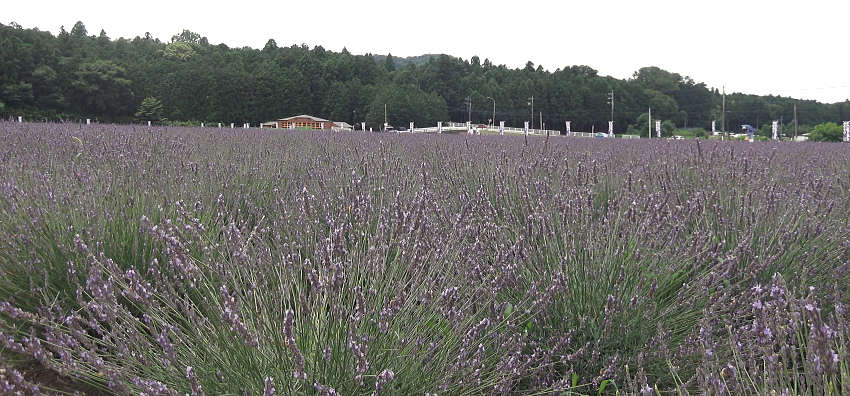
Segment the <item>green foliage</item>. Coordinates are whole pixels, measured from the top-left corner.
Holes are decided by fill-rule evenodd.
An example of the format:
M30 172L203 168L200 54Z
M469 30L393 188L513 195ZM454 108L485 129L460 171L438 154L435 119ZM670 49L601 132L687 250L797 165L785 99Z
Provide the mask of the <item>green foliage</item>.
M635 72L632 78L647 89L666 94L669 94L679 90L679 85L682 81L682 77L677 73L671 73L655 66L651 67L644 67Z
M662 123L662 137L669 137L674 136L677 129L675 123L669 120L664 120Z
M469 61L441 53L404 58L371 54L353 55L345 49L338 54L317 46L312 49L305 45L280 46L272 39L261 50L210 45L203 35L185 29L165 43L147 33L143 37L111 39L105 32L90 37L84 24L78 21L69 32L62 28L57 36L38 30L0 24L0 100L6 104L6 111L34 118L95 118L105 121L131 122L138 101L131 98L159 97L168 119L251 124L298 114L308 114L338 121L363 121L368 113L380 113L384 104L377 97L385 85L414 86L426 94L437 94L446 104L435 116L416 117L408 111L399 112L400 124L436 119L487 123L493 112L491 97L496 99L496 119L518 128L533 117L537 128L541 122L564 131L564 121L570 120L573 132L588 131L605 126L611 114L606 95L614 90L616 106L614 114L616 133L629 124L645 135L638 119L650 107L655 118L669 120L677 124L708 129L712 120L720 119L721 93L682 75L655 67L640 68L628 81L602 76L588 66L572 65L551 72L529 60L524 68L513 69L473 56ZM827 105L788 98L731 94L727 98L727 125L760 125L766 120L792 120L796 103L801 126L843 121L850 113L848 104ZM108 74L102 66L93 71L91 66L104 64L122 69L119 79L97 77ZM533 116L528 98L535 96ZM398 106L417 105L415 100ZM421 112L435 113L429 108Z
M842 126L832 122L824 123L814 126L808 138L813 141L836 142L841 142L843 138L843 130Z
M428 94L411 85L398 86L392 83L379 87L366 115L366 124L382 126L384 121L385 114L384 109L386 104L386 121L397 128L406 127L409 122L413 122L417 125L435 125L439 121L444 121L448 119L445 109L446 104L442 97L435 94Z
M396 69L394 59L391 54L388 54L384 61L384 67L387 72L394 72Z
M74 73L75 79L71 82L73 102L77 110L84 114L127 115L132 108L133 94L130 80L125 78L125 69L109 61L99 60L80 64Z
M162 103L154 97L146 97L139 106L139 110L135 114L138 120L143 121L158 121L162 120Z
M710 136L709 132L702 128L693 128L691 132L694 137L702 138L706 138Z
M207 44L207 38L200 35L200 34L184 29L182 32L176 35L172 36L171 41L173 43L180 43L195 44L199 45L203 44Z
M179 60L184 61L189 59L196 54L195 50L193 49L191 45L185 42L178 41L167 44L165 49L161 51L166 59Z

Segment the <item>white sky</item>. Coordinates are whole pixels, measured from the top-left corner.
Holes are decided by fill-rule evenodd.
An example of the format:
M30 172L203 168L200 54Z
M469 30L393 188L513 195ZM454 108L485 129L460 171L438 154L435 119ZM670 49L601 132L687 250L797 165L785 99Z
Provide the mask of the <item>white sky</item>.
M103 28L110 38L143 36L146 31L165 42L185 28L208 38L211 44L223 43L231 47L262 48L270 38L282 47L302 43L338 52L345 46L352 54L391 54L402 57L433 53L443 53L469 60L473 55L513 68L523 67L528 60L551 71L571 65L587 65L604 75L626 80L641 67L656 66L731 93L770 94L831 103L850 99L850 19L850 0L809 0L801 2L776 2L745 0L687 1L671 0L548 1L532 0L518 2L443 0L404 1L370 0L197 1L33 0L12 0L0 8L0 24L18 23L25 28L35 28L57 34L63 24L68 31L78 20L84 23L90 35L98 35Z

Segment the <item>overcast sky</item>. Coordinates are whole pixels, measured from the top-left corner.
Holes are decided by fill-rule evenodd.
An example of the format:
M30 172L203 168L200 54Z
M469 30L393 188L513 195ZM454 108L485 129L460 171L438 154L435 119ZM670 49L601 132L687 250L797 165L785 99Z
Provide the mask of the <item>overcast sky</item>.
M57 34L61 25L68 31L78 20L83 22L91 36L104 30L110 38L143 36L147 32L165 42L185 28L208 38L210 44L260 48L271 38L280 46L307 44L338 52L344 47L354 54L391 54L402 57L433 53L444 53L468 60L474 55L511 68L523 67L528 60L551 71L571 65L587 65L602 74L625 80L641 67L656 66L730 93L769 94L831 103L850 99L850 18L850 0L811 0L796 2L776 2L744 0L688 1L671 0L549 1L535 0L506 2L492 1L433 0L417 1L347 0L258 1L252 0L217 2L145 0L129 2L110 0L11 0L0 9L0 24L16 22L26 28L37 28Z

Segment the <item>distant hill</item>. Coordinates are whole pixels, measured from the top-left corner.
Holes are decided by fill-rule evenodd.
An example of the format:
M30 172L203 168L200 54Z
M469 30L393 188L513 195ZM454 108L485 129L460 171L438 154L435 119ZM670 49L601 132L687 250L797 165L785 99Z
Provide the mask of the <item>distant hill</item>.
M406 69L407 65L411 62L417 66L427 63L431 57L437 58L442 54L425 54L423 55L407 57L399 57L393 56L394 63L396 67L396 70ZM373 55L374 59L379 62L383 62L387 56L385 55Z

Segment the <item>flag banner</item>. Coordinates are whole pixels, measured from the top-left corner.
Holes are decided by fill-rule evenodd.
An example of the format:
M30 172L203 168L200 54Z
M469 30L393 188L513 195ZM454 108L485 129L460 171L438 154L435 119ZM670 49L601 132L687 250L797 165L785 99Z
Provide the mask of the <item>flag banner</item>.
M661 138L662 128L661 129L662 124L660 120L657 120L655 124L657 137L660 138Z
M716 133L716 120L714 121L712 121L711 128L712 128L711 131L712 129L712 134Z
M289 126L290 124L290 128L288 129L293 130L295 129L295 123L290 123Z
M843 137L844 137L843 141L846 142L850 142L850 121L843 121Z
M505 122L504 121L500 121L499 123L499 127L500 135L504 135L504 126Z
M365 122L361 122L361 130L364 131L365 131Z
M442 122L437 122L437 133L440 134L442 133Z
M571 130L571 121L565 121L566 125L566 136L570 136Z
M410 122L410 126L409 130L411 134L412 133L414 132L414 122Z
M614 125L614 121L609 121L608 128L608 137L614 137L613 127Z
M773 121L772 124L772 140L778 140L778 121Z
M529 134L529 123L530 122L526 121L524 123L524 132L525 136L528 136Z
M320 123L320 128L321 130L325 130L325 123L323 122Z

